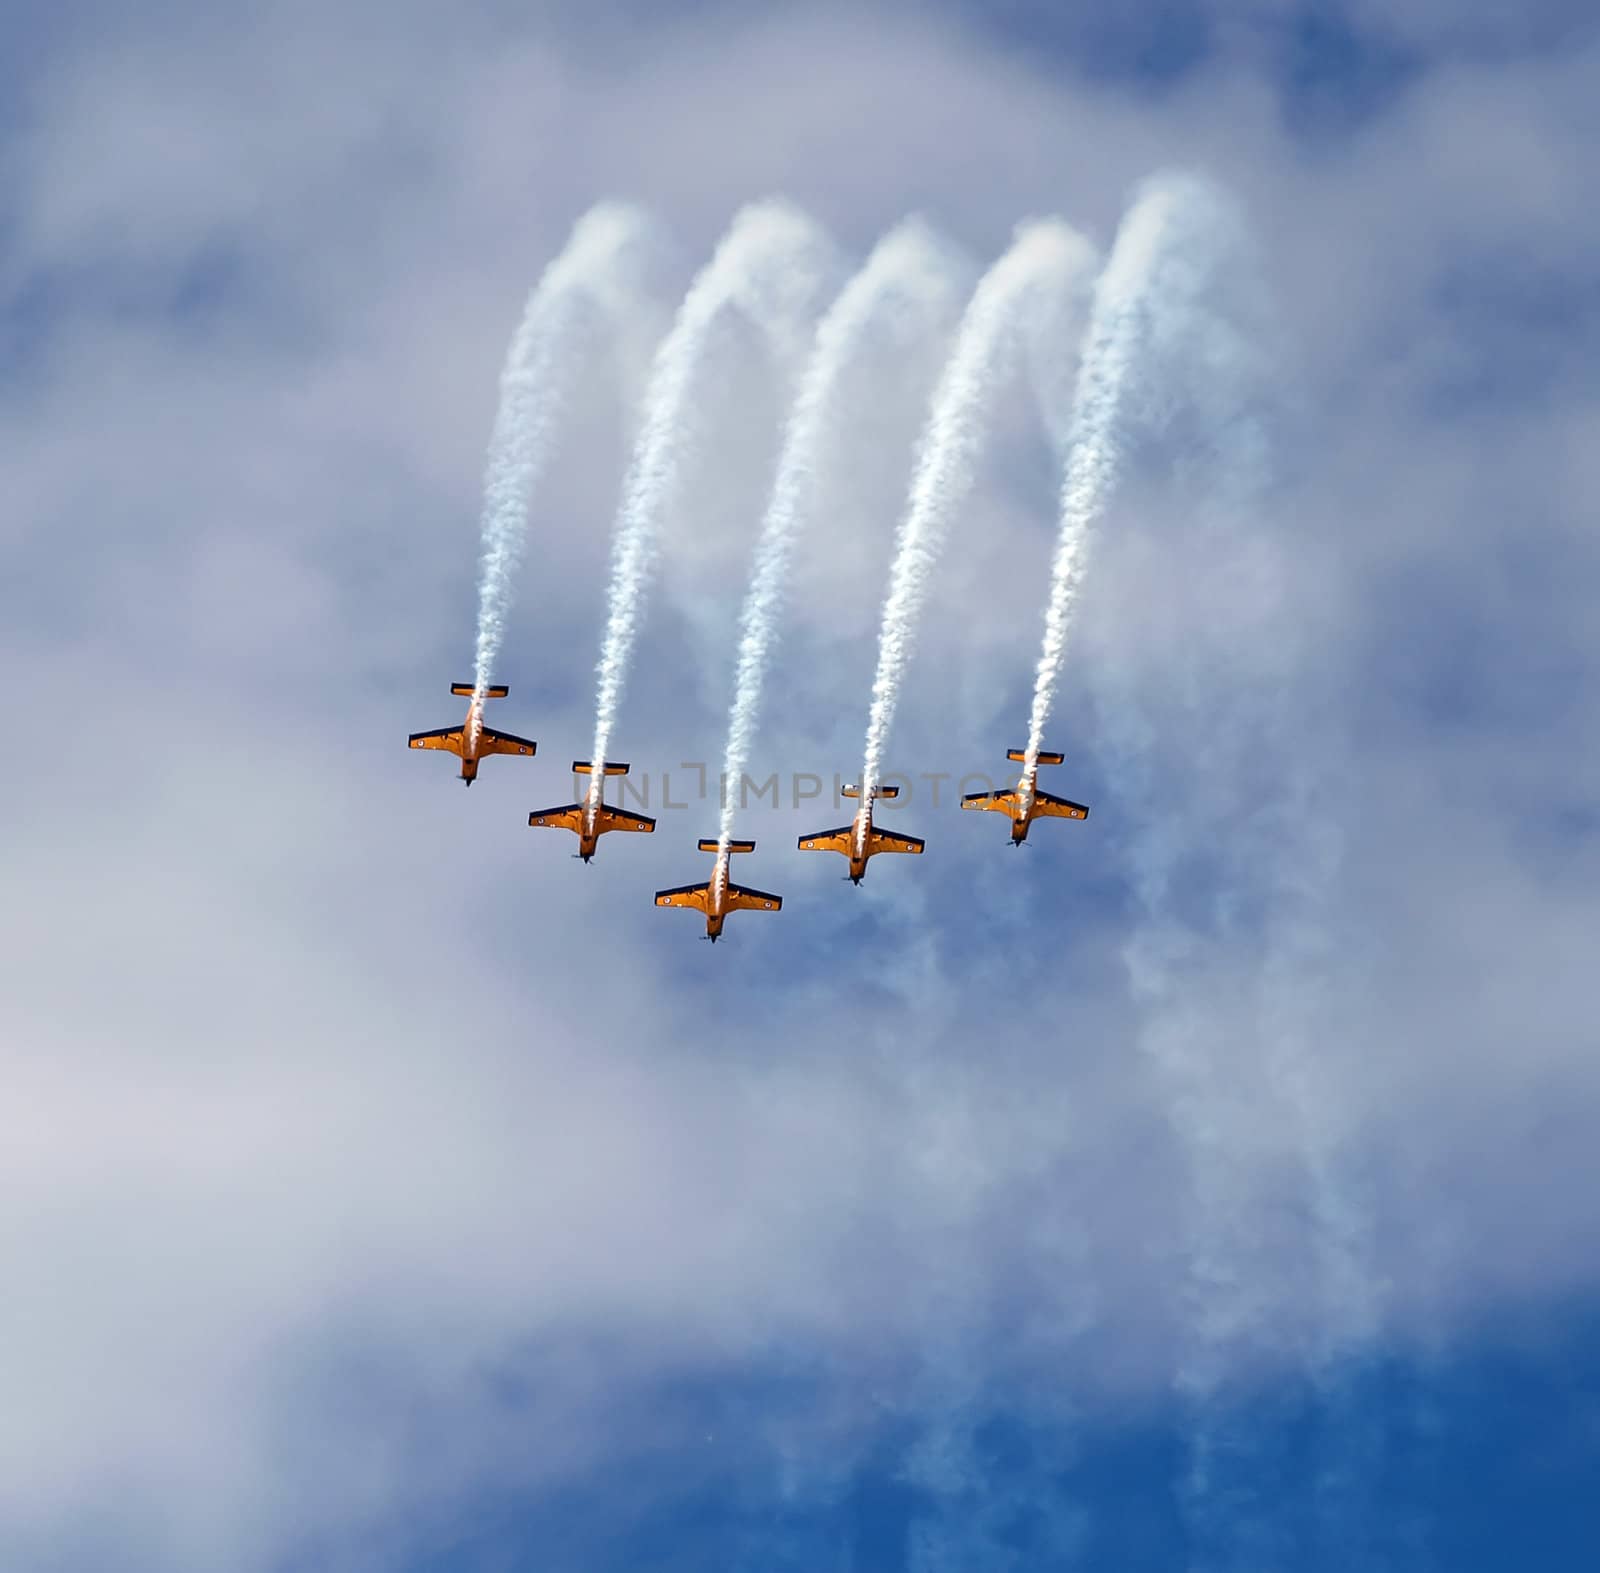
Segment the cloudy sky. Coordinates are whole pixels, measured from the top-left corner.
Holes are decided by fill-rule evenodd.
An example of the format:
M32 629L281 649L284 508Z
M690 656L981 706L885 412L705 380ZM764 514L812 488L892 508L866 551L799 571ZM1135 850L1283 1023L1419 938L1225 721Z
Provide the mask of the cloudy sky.
M1600 1550L1600 1224L1592 1157L1600 1110L1600 704L1599 381L1600 30L1566 0L779 4L109 5L50 8L0 5L0 536L5 553L0 1175L0 1563L21 1573L730 1569L734 1573L1589 1568ZM953 781L1023 742L1055 523L1059 430L1032 387L1069 385L1072 351L997 390L981 461L935 580L888 761L918 782L892 823L929 843L852 889L793 837L839 821L828 800L752 807L747 882L785 894L783 914L737 916L715 949L649 894L702 876L717 809L693 767L720 757L740 599L789 387L755 334L728 331L709 358L614 748L651 792L659 830L578 865L526 812L571 797L565 762L588 752L610 533L635 424L641 356L742 204L783 195L828 230L844 274L892 223L920 212L976 276L1027 218L1059 214L1104 253L1139 181L1177 167L1224 187L1242 219L1206 333L1174 339L1128 409L1123 480L1097 536L1048 744L1068 756L1049 786L1094 806L1087 824L1044 823L1015 855L993 819L954 812ZM642 204L662 236L635 326L576 366L560 442L536 495L492 722L540 741L536 760L493 759L470 794L404 734L460 719L446 685L471 675L483 469L504 349L532 282L601 199ZM951 323L861 357L799 553L753 773L855 773L894 527Z

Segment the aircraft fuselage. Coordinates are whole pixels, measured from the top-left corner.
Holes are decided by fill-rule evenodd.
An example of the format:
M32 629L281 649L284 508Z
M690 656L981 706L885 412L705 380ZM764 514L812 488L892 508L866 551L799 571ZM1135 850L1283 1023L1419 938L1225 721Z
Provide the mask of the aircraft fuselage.
M481 700L475 698L470 702L462 733L460 758L461 762L460 777L468 787L476 777L480 761L483 725L483 708Z
M601 798L597 789L586 794L583 800L579 831L579 857L587 864L595 854L599 838L598 817Z
M857 812L853 820L849 856L849 879L858 886L866 871L869 854L868 849L872 832L872 799L868 798Z
M1030 771L1025 769L1017 785L1018 798L1012 826L1012 840L1014 845L1024 842L1034 814L1037 773L1036 768Z
M717 854L709 883L707 918L707 936L714 944L721 934L728 911L728 889L730 882L730 853L725 849Z

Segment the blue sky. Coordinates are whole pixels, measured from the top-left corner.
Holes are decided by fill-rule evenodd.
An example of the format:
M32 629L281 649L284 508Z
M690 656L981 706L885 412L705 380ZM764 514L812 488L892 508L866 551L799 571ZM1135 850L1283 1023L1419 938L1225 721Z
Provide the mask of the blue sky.
M1243 0L1189 7L816 7L288 6L228 19L174 4L21 22L0 86L0 418L8 687L28 732L5 775L0 1155L0 1543L12 1568L550 1570L1426 1569L1588 1568L1600 1546L1591 1482L1600 1414L1595 1196L1596 642L1596 31L1575 6ZM471 794L401 735L455 719L445 685L470 671L481 475L504 345L530 284L594 201L640 201L670 237L651 287L661 321L741 203L783 192L825 224L849 260L919 210L981 267L1025 217L1057 212L1104 249L1138 180L1172 165L1198 167L1237 199L1255 250L1218 305L1269 367L1250 397L1272 440L1270 481L1243 496L1195 437L1213 383L1179 356L1099 536L1053 725L1060 789L1095 809L1024 852L920 788L893 821L930 845L853 889L792 851L795 834L839 821L826 803L752 809L749 882L786 895L780 919L735 919L715 950L648 893L695 877L716 804L663 810L658 833L580 866L524 826L529 807L568 799L564 762L587 751L608 536L630 435L627 397L609 362L587 367L534 509L499 722L541 743L536 761L492 760ZM993 438L936 580L889 762L912 774L997 769L1024 730L1054 518L1055 456L1021 386L997 400ZM889 542L944 338L863 364L793 585L755 771L855 771ZM652 782L720 752L737 608L783 407L769 372L737 337L719 347L616 740Z

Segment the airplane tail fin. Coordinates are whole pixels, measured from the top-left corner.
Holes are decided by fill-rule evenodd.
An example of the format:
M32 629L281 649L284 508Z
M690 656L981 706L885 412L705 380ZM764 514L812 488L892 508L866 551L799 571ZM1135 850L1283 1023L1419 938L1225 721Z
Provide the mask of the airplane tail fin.
M731 840L728 844L728 852L733 853L752 853L757 845L754 841L747 841ZM697 851L716 853L720 848L720 843L716 838L698 840Z
M453 682L451 686L451 694L458 696L470 697L476 694L476 684L471 682ZM503 698L508 696L509 688L505 685L490 685L485 688L484 698Z
M629 773L630 766L626 763L616 763L607 761L603 770L604 776L611 777L624 776ZM572 774L577 775L593 775L593 767L591 761L574 761L572 765Z
M1064 754L1056 752L1048 752L1041 750L1037 757L1037 764L1042 765L1060 765L1064 763ZM1026 749L1010 749L1007 755L1009 761L1020 763L1026 763Z
M896 786L890 786L878 785L873 792L874 798L891 799L899 795L900 788ZM841 788L841 796L853 799L858 799L862 793L859 785L848 785Z

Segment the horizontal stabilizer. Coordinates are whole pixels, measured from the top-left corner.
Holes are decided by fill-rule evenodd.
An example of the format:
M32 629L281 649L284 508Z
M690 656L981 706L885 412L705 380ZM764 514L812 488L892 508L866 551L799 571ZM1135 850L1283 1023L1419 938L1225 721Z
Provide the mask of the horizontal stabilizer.
M607 777L625 776L629 772L630 766L625 763L614 763L609 761L605 764L603 774ZM572 765L572 773L576 775L593 775L593 769L590 761L574 761Z
M743 841L733 840L728 843L727 850L731 853L753 853L757 844L753 841ZM700 839L697 844L697 851L714 853L720 850L720 842L716 839Z
M1064 764L1064 754L1056 752L1047 752L1041 750L1037 756L1037 764L1055 766ZM1008 751L1007 757L1011 762L1026 763L1026 751L1022 749L1013 749Z
M458 682L451 685L451 691L453 695L470 697L476 694L476 684L469 682ZM484 689L484 698L503 698L508 696L509 688L505 685L490 685Z
M899 795L899 787L880 785L873 790L873 798L893 799ZM841 788L841 796L858 800L861 794L859 785L849 785Z

